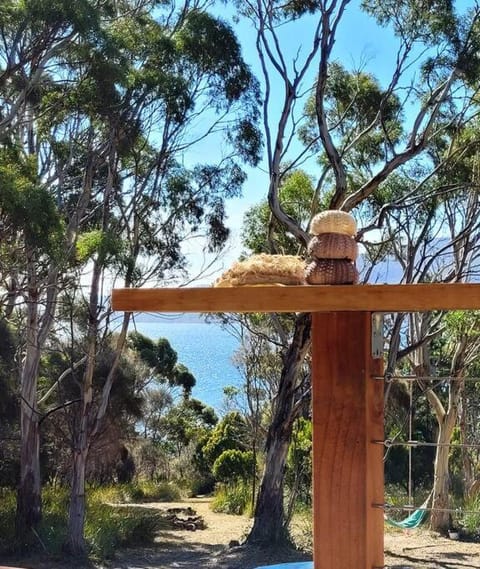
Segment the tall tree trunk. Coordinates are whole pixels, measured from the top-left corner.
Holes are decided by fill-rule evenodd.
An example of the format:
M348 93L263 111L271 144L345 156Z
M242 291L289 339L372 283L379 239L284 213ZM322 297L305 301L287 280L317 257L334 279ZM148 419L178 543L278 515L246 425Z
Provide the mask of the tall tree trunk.
M300 413L302 407L298 400L300 370L310 346L311 319L309 314L302 314L297 317L293 339L287 351L281 376L279 389L274 407L272 422L267 436L265 468L258 496L255 512L254 524L248 538L248 543L265 544L279 543L287 540L288 536L284 518L284 476L289 446L292 434L293 423Z
M450 450L448 446L442 446L450 443L453 430L445 424L440 427L437 441L440 446L436 450L436 454L434 468L434 479L432 505L433 510L430 519L430 526L432 530L440 532L445 532L449 529L451 516L449 512L441 511L449 508L450 501L449 496L450 487L449 464L449 456Z
M68 517L68 538L64 548L65 550L74 555L83 556L86 552L86 545L84 537L85 507L85 477L88 448L86 437L82 437L82 441L79 441L78 447L74 449L72 472L71 492L70 499Z
M258 543L263 544L284 542L289 538L284 522L284 497L283 493L285 469L292 429L289 419L281 435L273 436L265 457L265 469L256 504L254 524L248 539L248 543Z
M102 275L104 270L103 261L96 259L93 265L89 301L89 318L87 336L87 345L86 364L81 391L81 402L78 421L74 434L72 477L69 512L68 535L64 548L76 555L83 555L87 552L84 536L85 512L85 474L89 451L91 444L101 427L103 419L106 413L112 386L115 379L121 356L125 344L130 316L128 313L124 314L122 327L117 340L115 357L99 398L94 405L94 392L93 383L96 361L101 297L100 292ZM114 137L113 129L108 164L108 177L104 195L104 204L102 224L102 230L107 231L110 218L109 200L113 189L113 175L115 168L116 153L113 143ZM124 286L131 286L128 275Z
M36 527L41 520L42 511L41 504L41 491L39 449L39 429L38 416L35 407L31 408L22 400L21 421L20 479L17 492L16 529L16 536L25 540L31 529Z
M449 494L450 490L449 462L450 450L449 446L458 415L458 404L462 382L457 381L450 387L450 391L453 392L450 396L450 404L448 410L441 419L437 416L439 427L437 442L439 446L437 447L434 468L434 479L432 505L433 510L430 519L430 526L432 530L440 532L446 532L449 528L451 520L451 516L449 512L441 511L449 508L450 504Z
M93 266L89 305L89 320L87 338L86 368L83 377L83 381L81 389L81 401L78 420L73 431L73 449L72 472L67 540L64 545L64 549L74 555L84 556L87 550L84 535L85 511L85 478L86 464L91 436L93 393L93 381L96 356L98 325L99 297L99 287L102 271L101 264L96 260Z
M26 336L26 348L21 376L20 394L21 398L20 416L21 430L20 469L20 479L17 494L16 527L17 537L25 538L30 532L41 521L41 493L39 443L39 415L37 407L37 393L38 373L40 357L39 330L38 295L33 251L27 251L28 273L29 285L27 307Z
M463 495L465 500L471 496L471 489L475 481L474 466L470 454L470 449L463 447L461 450L463 472L464 480ZM461 411L459 424L460 430L460 440L462 444L468 444L469 439L467 425L467 419L468 399L464 390L462 391L461 404Z

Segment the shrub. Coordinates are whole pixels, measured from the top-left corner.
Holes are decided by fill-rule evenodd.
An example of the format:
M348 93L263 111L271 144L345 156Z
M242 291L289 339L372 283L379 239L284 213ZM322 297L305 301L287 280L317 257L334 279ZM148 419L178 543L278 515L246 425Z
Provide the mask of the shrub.
M101 503L108 503L112 504L125 502L126 491L127 485L125 484L114 484L116 485L88 487L87 491L87 495L90 497L91 501L97 501Z
M474 538L480 537L480 495L477 495L465 501L463 508L467 513L462 514L459 520L459 523L467 534Z
M85 528L85 537L92 553L99 558L107 558L112 556L118 546L144 545L153 543L156 533L167 524L158 512L142 508L120 507L115 507L95 502L89 505Z
M223 485L219 486L213 499L211 507L213 511L237 515L246 514L251 515L251 487L244 483L237 483L239 484L225 486Z
M221 454L214 462L212 471L216 479L223 482L242 480L247 480L252 478L254 471L254 456L252 451L242 451L235 449L228 449L221 453Z
M210 494L214 491L215 485L215 479L210 476L206 475L203 477L195 478L189 482L189 495L192 496L205 495Z
M66 536L68 504L68 490L60 487L45 486L42 492L42 520L38 528L37 534L25 535L21 541L17 540L15 536L16 494L13 490L0 490L0 552L5 553L12 553L19 550L36 550L44 548L53 553L59 553Z
M164 482L159 483L152 481L141 481L122 486L123 500L125 502L151 502L156 501L161 502L178 501L180 498L180 492L177 486L173 484Z
M112 486L96 488L90 491L90 495L95 495L100 502L107 503L127 503L150 502L158 501L159 502L178 501L180 498L180 489L174 484L163 482L158 483L151 481L138 481L126 484L119 484Z
M158 483L152 482L142 482L141 487L143 491L144 501L156 501L161 502L178 501L180 498L180 492L177 486L173 484L165 482Z

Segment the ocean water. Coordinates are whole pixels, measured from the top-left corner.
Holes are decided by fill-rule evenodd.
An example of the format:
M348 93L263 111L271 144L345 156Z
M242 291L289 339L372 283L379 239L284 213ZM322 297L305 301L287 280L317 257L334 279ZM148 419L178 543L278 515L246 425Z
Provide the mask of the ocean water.
M217 412L221 411L224 399L223 394L223 387L232 386L240 387L242 383L242 377L233 363L232 359L235 352L239 347L239 341L216 324L208 324L201 321L184 321L170 318L165 320L145 321L136 321L134 329L142 334L155 340L161 337L167 338L173 349L177 352L178 362L184 364L196 378L196 384L192 392L192 396L213 407Z

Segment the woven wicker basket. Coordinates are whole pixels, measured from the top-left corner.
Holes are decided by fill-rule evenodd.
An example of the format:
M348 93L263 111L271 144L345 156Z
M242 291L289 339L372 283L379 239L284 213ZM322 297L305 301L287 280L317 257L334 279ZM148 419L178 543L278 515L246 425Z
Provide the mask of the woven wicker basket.
M315 259L346 259L354 262L358 256L358 247L354 238L345 234L333 233L323 233L313 237L310 241L308 247L308 254Z
M358 272L355 266L352 262L346 260L326 259L319 259L307 265L305 272L305 279L308 284L315 285L353 284L357 283L359 278Z
M347 235L352 237L356 235L357 231L357 228L355 220L349 213L337 210L327 210L315 215L310 224L310 234L317 235L324 233L338 233Z

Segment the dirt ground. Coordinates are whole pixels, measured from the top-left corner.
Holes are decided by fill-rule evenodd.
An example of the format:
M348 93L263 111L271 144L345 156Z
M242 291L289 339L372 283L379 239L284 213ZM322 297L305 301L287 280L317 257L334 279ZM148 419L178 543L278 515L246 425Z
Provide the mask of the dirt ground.
M252 521L245 517L214 513L209 509L209 499L199 498L180 503L162 503L139 505L138 507L157 508L163 510L170 508L191 506L206 522L206 529L194 531L175 529L162 531L158 534L155 545L150 548L118 551L113 561L106 564L89 564L68 562L52 559L35 559L17 561L0 559L0 563L6 563L14 567L24 567L30 569L252 569L264 565L310 560L309 554L287 549L265 549L239 545L230 542L241 542L248 531ZM393 529L385 535L385 564L391 569L445 569L480 568L480 544L446 539L429 532L421 530L398 531Z

